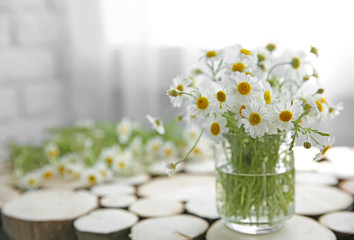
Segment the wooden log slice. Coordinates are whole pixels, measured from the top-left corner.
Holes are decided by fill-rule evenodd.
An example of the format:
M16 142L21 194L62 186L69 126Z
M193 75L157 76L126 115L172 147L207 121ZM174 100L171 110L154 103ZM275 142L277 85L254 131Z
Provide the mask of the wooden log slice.
M337 188L325 186L296 186L295 203L295 213L299 214L311 216L317 216L333 211L348 209L351 207L353 201L353 197L349 194Z
M215 197L215 176L196 175L179 174L171 177L158 177L138 187L137 191L138 195L143 197L150 198L171 199L183 201L186 201L190 199L206 196L211 197Z
M132 227L130 236L132 240L189 240L204 239L204 235L209 225L206 221L197 217L190 215L183 214L181 215L172 216L168 217L154 218L146 219L141 221Z
M334 174L330 173L312 172L305 172L297 171L295 176L296 184L303 185L335 185L338 183L338 179L337 178Z
M206 198L198 198L192 199L187 202L185 207L187 211L188 212L203 218L212 219L217 219L220 217L219 216L216 205L216 200L217 199L208 197Z
M83 189L89 187L87 184L82 181L78 180L72 180L60 178L58 177L59 178L54 178L43 181L42 188L48 189L65 190L70 190Z
M324 215L319 218L319 222L333 231L339 239L347 240L348 239L354 239L354 212L345 211L341 211L339 212L335 212L329 213Z
M88 192L81 191L77 192L67 191L51 191L40 190L36 191L28 192L13 200L5 204L2 210L3 230L12 238L16 240L41 240L64 239L74 239L76 238L74 229L72 223L78 217L85 214L98 207L98 201L96 196Z
M90 191L100 197L114 194L115 195L131 195L135 194L135 187L130 185L115 183L111 183L109 184L100 184L93 187L92 187Z
M125 210L117 209L101 209L91 212L89 215L81 217L74 221L74 228L76 229L77 235L79 240L89 240L122 239L130 239L128 235L131 226L135 224L138 220L137 216Z
M182 213L184 210L184 204L176 200L153 199L139 199L139 200L130 205L129 210L130 211L136 214L141 217L145 218L152 217L162 217L176 215Z
M209 160L205 160L207 161L191 161L186 163L184 168L185 172L195 174L213 174L215 171L215 161Z
M0 209L2 208L4 204L20 196L20 192L14 188L8 185L0 185Z
M132 195L123 195L123 196L119 194L118 195L112 194L114 195L109 195L102 197L102 199L100 201L101 206L107 208L125 208L129 207L132 203L136 201L136 196Z
M339 185L339 186L341 189L346 191L347 192L352 194L353 196L354 194L354 180L344 180L346 181L342 181Z
M294 215L288 222L287 221L284 227L277 231L269 234L255 235L250 235L237 232L230 229L224 224L222 220L219 220L212 225L209 229L207 233L206 239L209 240L336 240L334 233L316 221L307 217Z

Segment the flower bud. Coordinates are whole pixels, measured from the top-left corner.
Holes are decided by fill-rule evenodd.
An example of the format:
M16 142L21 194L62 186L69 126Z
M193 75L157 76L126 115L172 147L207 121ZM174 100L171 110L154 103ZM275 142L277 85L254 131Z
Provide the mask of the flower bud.
M316 94L321 94L325 91L323 90L325 89L321 88L317 90Z
M309 80L310 78L310 76L309 75L305 75L303 78L303 80L304 82Z
M307 142L304 142L303 146L305 147L303 148L310 149L312 147L312 143L308 141L306 141Z
M275 50L276 49L276 45L272 43L270 43L266 45L266 49L271 52Z
M178 91L176 89L172 89L168 91L168 95L172 97L177 97L178 95Z
M311 45L311 50L309 51L317 56L319 56L318 51L318 49L312 46Z
M309 112L310 111L312 107L309 103L306 103L303 105L304 109L305 112Z

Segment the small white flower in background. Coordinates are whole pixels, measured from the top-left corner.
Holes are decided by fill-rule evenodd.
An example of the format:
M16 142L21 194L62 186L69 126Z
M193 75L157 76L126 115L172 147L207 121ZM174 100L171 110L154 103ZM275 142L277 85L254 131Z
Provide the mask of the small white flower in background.
M111 167L114 162L118 159L118 154L120 151L120 150L119 146L113 146L115 147L106 148L102 149L102 150L99 157L99 161L104 163L109 167Z
M172 176L175 173L176 167L175 163L169 160L164 160L163 163L165 168L166 168L168 176Z
M84 170L84 169L83 165L79 164L75 164L69 163L65 166L64 177L64 178L69 179L78 179L80 178L82 173Z
M200 91L198 88L195 93L194 99L190 105L188 107L188 112L193 115L197 118L203 118L207 116L210 112L212 107L211 106L211 101L212 97L209 91Z
M286 131L290 130L295 127L292 121L296 121L301 114L303 112L302 101L298 100L297 100L292 103L292 102L288 100L285 100L281 102L276 104L274 108L275 108L275 112L273 120L273 125L276 125L277 128L282 131Z
M249 101L253 98L257 97L261 97L262 94L261 87L260 83L254 78L252 76L237 72L235 75L229 78L231 82L232 86L232 92L236 94L238 100L241 101Z
M58 147L55 143L51 143L47 144L44 150L47 157L50 158L55 158L59 157L60 151Z
M176 159L177 155L178 154L177 149L174 143L170 141L168 141L164 143L161 150L161 157L164 159Z
M134 155L141 155L145 150L145 146L143 145L143 141L141 137L139 136L135 136L137 137L134 137L129 146L130 149Z
M333 137L329 137L327 140L326 144L321 146L320 148L320 152L316 154L316 155L313 160L316 161L320 161L326 153L331 147L334 143L335 142L335 138Z
M101 175L103 181L110 180L112 178L113 174L113 173L107 166L107 165L102 162L99 162L95 164L93 168L97 169L97 170Z
M211 159L213 156L213 149L212 147L213 145L210 139L203 136L195 147L192 151L188 159L192 160L193 161L201 161ZM189 151L190 148L186 149Z
M256 67L257 63L258 60L256 54L255 56L255 52L248 49L244 48L239 44L237 44L233 46L234 50L238 53L236 56L235 61L238 62L242 62L250 66L253 71Z
M131 121L127 118L123 118L118 124L116 129L119 142L124 144L125 143L129 140L132 134L133 128Z
M20 184L22 188L27 189L33 189L38 188L41 184L41 174L40 176L39 172L30 172L32 173L27 173L22 179Z
M87 168L89 169L85 169L81 176L82 181L89 185L94 185L98 183L102 182L102 178L101 175L97 169L93 168Z
M246 108L242 110L242 114L245 118L240 119L238 122L239 128L242 124L243 125L246 133L249 133L252 138L261 137L268 131L270 123L270 118L268 108L263 104L259 102L253 102L249 104L246 104Z
M233 102L235 102L235 99L231 93L229 92L227 87L222 84L214 83L213 81L212 86L212 96L211 100L212 108L212 112L221 113L223 113L227 111L232 109L233 105Z
M95 138L99 139L103 139L105 136L105 132L103 130L99 129L95 129L92 131L94 136L95 136Z
M201 131L201 129L198 125L194 124L185 129L184 133L184 137L188 143L194 143L197 139Z
M77 164L82 163L83 160L81 155L77 153L68 153L64 155L60 158L59 162L60 161L64 162L68 162L72 164Z
M216 61L222 59L223 55L223 50L202 50L203 54L203 56L198 60L203 60L207 62L214 61Z
M327 119L329 116L329 109L328 105L326 101L323 97L318 96L314 99L314 103L312 103L313 109L314 109L316 113L315 114L317 118L318 119L322 120L322 121Z
M127 149L118 154L118 156L113 164L112 169L116 172L118 173L125 172L128 170L129 170L131 161L132 161L132 156L133 158L131 151L130 151Z
M191 80L187 78L182 78L181 76L177 76L177 77L173 79L173 83L169 90L173 90L174 89L178 91L182 91L184 92L191 93L192 89L190 86L192 85L192 80ZM167 93L174 108L175 107L181 107L184 99L188 98L189 97L184 94L180 93L177 92L177 96L172 96Z
M223 134L228 132L228 128L226 128L227 120L223 117L219 115L215 116L213 113L211 117L210 117L205 125L205 127L210 136L217 142L220 142L223 138Z
M160 137L153 137L147 142L146 147L148 153L153 155L156 156L160 156L161 151L163 143L163 139Z
M54 166L50 165L49 165L47 166L46 166L40 169L39 170L41 177L41 179L46 180L48 180L52 178L55 174L55 170Z
M158 132L158 133L162 135L166 132L165 131L163 124L163 121L161 119L152 117L151 115L147 114L146 117L151 124L152 124L152 128Z
M329 106L329 117L332 119L337 116L339 115L340 111L342 111L344 109L343 104L343 102L341 102L335 106Z

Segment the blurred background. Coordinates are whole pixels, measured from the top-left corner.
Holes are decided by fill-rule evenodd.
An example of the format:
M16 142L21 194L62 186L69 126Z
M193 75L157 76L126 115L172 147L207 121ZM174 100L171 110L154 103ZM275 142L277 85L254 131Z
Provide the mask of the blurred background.
M0 158L6 155L6 145L9 140L15 140L21 142L39 142L43 136L43 128L63 125L71 123L78 119L87 119L115 121L124 116L147 123L144 114L149 113L154 116L159 116L170 106L166 91L175 76L179 74L187 74L200 56L200 49L219 48L238 43L250 49L272 41L284 47L304 49L312 45L318 48L320 56L315 64L319 72L321 84L326 90L328 100L335 103L344 102L344 110L338 118L317 125L321 129L332 133L336 139L336 145L354 146L352 122L354 115L354 37L353 30L354 16L352 12L351 1L312 1L305 0L287 1L190 0L169 1L159 0L0 0Z

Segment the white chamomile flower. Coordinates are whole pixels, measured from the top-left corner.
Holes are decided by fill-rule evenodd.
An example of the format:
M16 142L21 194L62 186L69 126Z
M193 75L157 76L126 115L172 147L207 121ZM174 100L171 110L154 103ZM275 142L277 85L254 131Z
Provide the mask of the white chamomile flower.
M190 159L194 161L202 161L207 159L211 159L213 155L212 145L213 145L210 139L206 138L205 137L202 137L190 154L188 159ZM190 149L189 147L188 150Z
M21 182L21 187L25 189L33 189L38 188L41 184L41 177L39 173L40 172L30 172L32 173L27 173L23 178Z
M128 150L124 150L126 151L121 152L118 157L113 164L113 170L118 173L126 172L129 169L131 160L132 160L132 155L130 151Z
M48 143L50 144L47 144L44 150L47 157L50 158L57 158L59 156L60 152L59 148L58 148L57 144L53 143Z
M329 117L332 119L337 116L339 115L340 111L342 111L344 109L343 104L343 102L341 102L335 106L329 106Z
M112 178L113 174L113 173L107 166L107 165L102 162L99 162L95 164L94 168L98 170L97 171L101 174L102 180L107 181L105 180L110 180Z
M129 149L131 150L133 154L137 156L138 155L142 154L144 151L144 147L142 138L139 136L135 136L131 142L130 141Z
M261 90L261 86L259 82L254 78L252 76L237 72L234 76L230 78L232 88L232 92L236 94L238 100L241 101L249 101L253 98L261 96L262 91Z
M244 48L239 44L237 44L233 46L237 54L236 57L236 61L242 62L248 65L254 66L253 69L254 69L257 63L257 56L253 55L255 54L255 52L248 49Z
M326 153L331 147L334 143L335 142L335 138L333 137L328 137L327 142L326 144L321 146L320 148L320 152L316 154L313 160L316 161L320 161Z
M176 159L177 155L178 154L177 149L174 143L170 141L168 141L164 143L161 150L161 157L164 159Z
M164 159L163 164L166 169L168 176L172 176L175 173L176 169L176 164L170 160L165 160Z
M194 124L193 124L189 126L188 126L184 132L184 137L188 143L194 143L197 139L201 131L201 129L198 125Z
M72 163L70 164L75 164L82 163L83 160L81 155L77 153L68 153L64 155L60 158L60 161L67 162Z
M263 93L263 98L266 104L269 105L273 103L274 103L274 98L275 100L276 96L273 96L273 92L275 93L272 88L268 82L263 82L264 87L263 89L264 95Z
M254 68L254 65L251 65L246 62L239 61L235 62L237 61L230 63L225 63L224 66L225 72L227 75L231 75L237 72L244 72L245 74L252 75L252 73L251 73Z
M103 149L100 154L99 159L100 162L104 162L108 167L111 167L114 162L115 162L118 157L118 152L119 154L120 150L119 146L115 147L112 147Z
M211 106L211 101L212 97L209 91L201 91L197 89L195 93L194 99L188 108L188 112L198 118L202 118L207 116L210 112L212 107Z
M227 84L223 84L213 83L212 85L213 91L212 89L212 94L211 103L213 108L213 112L220 113L222 113L232 109L232 103L234 102L234 98L230 92L229 92L227 87L223 86Z
M69 179L78 179L80 178L82 173L84 170L84 169L83 165L79 164L72 164L70 163L65 166L64 177L64 178Z
M203 56L198 60L210 61L214 61L222 59L223 55L223 50L202 50L203 54Z
M55 170L54 166L50 165L44 167L39 170L41 177L41 179L45 180L49 180L50 179L54 176L55 172Z
M274 120L272 121L272 125L275 125L279 130L284 131L292 129L294 125L292 121L298 120L296 119L301 115L303 111L302 102L301 100L296 100L292 103L288 100L284 100L279 103L276 104L274 108L275 112L274 116Z
M133 126L131 122L128 118L123 118L118 124L116 129L119 142L124 144L125 143L127 142L132 134L133 128Z
M329 114L329 108L327 102L323 99L325 98L317 97L314 99L314 103L312 103L312 107L313 107L316 113L315 114L317 118L317 119L324 120L328 118Z
M182 78L181 76L177 76L177 77L173 79L173 83L169 90L169 91L174 89L181 92L185 92L189 93L193 90L192 89L190 86L192 85L192 80L187 78ZM184 99L185 99L189 96L186 96L186 95L178 92L176 96L172 96L168 94L173 107L181 107Z
M165 129L163 123L163 121L161 119L152 117L151 115L147 114L146 117L151 124L152 124L152 128L158 132L159 134L163 135L165 133Z
M82 181L89 185L94 185L98 183L102 182L102 178L101 175L97 169L93 168L87 168L81 175L81 177Z
M220 142L223 138L223 134L228 132L228 128L226 127L227 121L225 118L219 115L218 114L215 118L215 115L212 115L205 126L208 132L216 142Z
M249 133L252 138L261 137L268 131L270 123L269 111L267 107L263 104L258 102L250 102L252 103L246 105L246 108L242 110L242 114L245 118L240 119L238 122L239 128L242 124L243 125L246 133Z

